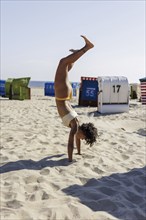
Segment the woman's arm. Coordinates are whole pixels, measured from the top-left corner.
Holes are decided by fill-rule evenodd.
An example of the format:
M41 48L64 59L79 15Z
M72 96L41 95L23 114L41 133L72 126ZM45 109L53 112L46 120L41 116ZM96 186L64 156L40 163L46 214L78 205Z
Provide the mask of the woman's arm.
M80 140L77 136L78 135L75 136L76 140L77 152L77 154L81 155L81 147L80 149L81 145L81 141Z
M73 158L72 158L74 146L74 137L77 130L77 124L75 120L71 125L71 128L68 141L68 156L69 162L73 162L72 161Z

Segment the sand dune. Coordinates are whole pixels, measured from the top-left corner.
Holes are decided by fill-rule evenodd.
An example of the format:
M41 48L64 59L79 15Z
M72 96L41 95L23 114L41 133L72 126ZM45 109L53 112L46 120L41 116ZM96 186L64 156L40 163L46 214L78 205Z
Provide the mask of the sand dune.
M43 89L32 89L32 99L23 101L9 100L1 98L1 165L0 169L1 181L1 220L88 220L112 220L116 219L129 220L142 220L146 219L146 184L145 180L146 176L146 155L145 151L146 129L145 125L146 111L146 107L135 101L130 101L130 108L129 113L100 115L97 111L96 107L78 107L76 98L71 102L79 115L81 123L90 121L94 123L98 129L99 138L96 144L91 148L82 142L82 156L76 155L76 148L74 151L74 163L69 163L67 159L67 145L69 129L63 126L57 112L54 97L45 97L43 93Z

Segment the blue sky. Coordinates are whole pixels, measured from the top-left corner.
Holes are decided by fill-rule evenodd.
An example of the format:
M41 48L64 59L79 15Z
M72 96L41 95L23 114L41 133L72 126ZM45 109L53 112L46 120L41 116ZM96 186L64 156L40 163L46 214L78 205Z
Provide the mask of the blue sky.
M131 1L72 1L11 1L1 0L1 78L3 79L30 76L32 80L53 81L58 63L61 58L70 54L69 49L79 49L84 46L84 42L80 35L85 35L94 43L95 47L78 60L69 74L70 81L80 81L80 76L91 76L95 77L102 76L127 76L130 83L139 82L139 78L145 77L145 0Z

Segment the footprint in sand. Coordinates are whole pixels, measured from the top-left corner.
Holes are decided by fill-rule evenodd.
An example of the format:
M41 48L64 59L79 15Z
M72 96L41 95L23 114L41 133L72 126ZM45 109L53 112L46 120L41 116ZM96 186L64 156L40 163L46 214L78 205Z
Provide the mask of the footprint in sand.
M82 155L83 158L89 159L93 159L93 155Z
M129 156L125 155L121 155L124 160L130 159L129 158Z
M54 183L49 184L52 186L53 190L57 191L58 190L61 188L56 184Z
M127 139L126 139L123 137L119 139L119 142L123 144L127 144Z
M40 139L39 143L44 145L48 145L50 143L47 141L41 141Z
M26 192L25 190L25 201L29 201L27 200L31 201L35 201L35 195L32 191L30 194L30 192Z
M60 142L58 141L53 143L56 145L60 145Z
M28 193L32 193L38 191L39 190L39 186L35 185L27 185L25 188L25 189Z
M31 201L35 201L36 200L35 195L36 194L32 194L29 198L28 200Z
M45 181L44 177L41 177L41 176L37 178L37 182L40 183L45 182Z
M98 162L98 164L103 164L104 162L103 158L100 158Z
M12 192L8 192L5 196L6 201L7 200L11 200L16 199L17 195L17 193Z
M4 148L5 147L1 145L0 148L0 150Z
M11 186L11 182L9 182L5 181L4 184L4 186Z
M5 140L8 142L14 141L12 140L15 138L12 137L10 137Z
M25 137L29 137L34 136L34 135L30 133L26 133L25 136Z
M84 163L84 167L90 167L90 164L86 162Z
M33 192L32 194L26 194L26 201L31 201L32 202L40 200L48 200L49 198L49 193L48 195L45 191L41 192L43 191L38 191L40 192L35 193L37 192Z
M17 209L21 207L22 207L22 205L20 201L16 200L11 200L13 201L9 201L5 204L7 204L7 207L15 209Z
M23 159L25 157L22 155L18 155L19 160L20 159Z
M13 154L16 154L16 152L12 150L13 151L8 152L12 155Z
M36 183L37 181L37 177L32 175L27 177L24 179L24 180L26 184L32 183Z
M79 178L79 179L83 185L87 183L89 179L88 178L80 177Z
M113 146L117 144L116 142L111 142L110 144Z
M95 172L98 174L103 174L105 172L103 171L97 167L94 167L93 170Z
M49 195L45 192L44 191L41 199L44 200L45 200L49 199Z
M49 169L44 169L40 171L40 174L43 175L47 175L51 172L50 171Z

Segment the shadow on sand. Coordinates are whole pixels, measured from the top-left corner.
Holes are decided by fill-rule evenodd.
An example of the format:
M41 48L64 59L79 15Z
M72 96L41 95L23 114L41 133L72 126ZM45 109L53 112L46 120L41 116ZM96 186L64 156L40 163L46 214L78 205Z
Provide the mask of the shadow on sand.
M145 136L146 138L146 128L142 129L139 129L136 133L142 136Z
M101 179L96 179L92 178L84 185L73 185L63 189L63 192L71 196L79 198L81 203L85 205L94 211L94 212L99 211L104 211L121 220L146 220L146 167L142 168L136 168L126 173L116 173L109 176L102 177Z
M27 169L30 170L40 170L46 167L52 167L61 166L65 166L69 165L68 159L66 158L65 158L58 160L50 160L53 158L57 158L61 157L66 154L61 154L59 155L49 156L38 161L34 161L30 159L31 160L21 160L13 162L6 163L6 164L0 167L0 174L12 171Z

